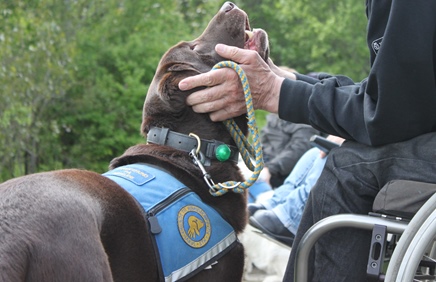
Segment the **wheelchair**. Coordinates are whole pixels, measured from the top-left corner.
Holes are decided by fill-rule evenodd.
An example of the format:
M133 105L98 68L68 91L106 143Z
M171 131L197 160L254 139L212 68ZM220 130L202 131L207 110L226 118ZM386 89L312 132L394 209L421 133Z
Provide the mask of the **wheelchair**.
M386 184L377 195L373 205L373 211L367 215L341 214L328 217L316 223L306 232L297 248L295 267L295 281L302 282L308 281L308 264L309 254L316 241L327 232L337 228L350 227L368 230L372 230L372 235L367 267L367 281L403 282L416 281L436 281L435 269L436 265L436 184L427 183L405 180L395 180Z

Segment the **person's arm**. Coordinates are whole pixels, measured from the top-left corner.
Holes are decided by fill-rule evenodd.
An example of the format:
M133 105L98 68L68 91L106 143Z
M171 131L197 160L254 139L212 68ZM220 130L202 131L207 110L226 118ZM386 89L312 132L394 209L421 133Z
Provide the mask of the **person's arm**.
M279 104L279 117L290 121L308 123L322 131L366 144L378 145L405 140L436 129L436 93L435 76L436 1L411 1L393 0L392 11L384 34L375 21L388 15L375 14L386 12L384 5L390 5L390 1L372 1L369 16L369 31L368 38L382 38L370 72L368 79L359 84L355 84L345 77L331 77L314 84L299 80L286 80L282 83Z

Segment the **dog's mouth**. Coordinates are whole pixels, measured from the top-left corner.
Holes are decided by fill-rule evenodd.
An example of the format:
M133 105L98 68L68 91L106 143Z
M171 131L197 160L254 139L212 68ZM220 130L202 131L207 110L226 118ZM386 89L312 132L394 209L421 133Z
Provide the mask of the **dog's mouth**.
M257 51L264 60L267 61L269 53L269 46L267 33L261 29L252 29L249 22L249 18L245 11L236 6L235 3L227 2L221 7L219 15L225 16L225 21L230 25L227 30L230 34L231 39L230 44L233 41L234 46L237 46L246 49Z
M267 61L269 54L269 45L267 33L264 30L255 28L251 30L248 20L248 16L246 20L245 31L244 29L245 36L244 49L254 50L257 51L264 60Z
M247 28L245 31L245 38L244 49L254 50L258 52L261 57L266 61L268 60L269 52L269 45L267 33L264 30L260 29L247 30Z
M253 33L250 26L247 14L245 17L245 30L244 28L245 36L245 42L246 42L252 38L253 37Z
M256 50L257 52L256 45L255 36L255 32L250 30L251 29L245 29L245 38L244 49Z
M248 17L244 12L245 16L245 25L244 30L245 38L244 45L244 49L256 50L257 51L255 42L254 37L255 32L251 28Z

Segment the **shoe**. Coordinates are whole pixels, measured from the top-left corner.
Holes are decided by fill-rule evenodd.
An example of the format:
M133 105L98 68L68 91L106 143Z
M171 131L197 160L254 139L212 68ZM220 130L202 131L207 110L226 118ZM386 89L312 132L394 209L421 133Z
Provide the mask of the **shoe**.
M286 228L275 214L273 211L267 210L260 210L249 218L249 224L254 227L258 229L267 235L280 242L290 247L292 247L295 235Z
M249 216L249 217L254 215L258 210L265 210L265 207L262 205L258 203L252 203L247 205Z

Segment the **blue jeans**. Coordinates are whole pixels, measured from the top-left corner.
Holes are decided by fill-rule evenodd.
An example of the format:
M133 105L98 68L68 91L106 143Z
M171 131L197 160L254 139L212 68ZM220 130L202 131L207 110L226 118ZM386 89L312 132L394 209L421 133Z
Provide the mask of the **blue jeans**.
M307 199L311 189L318 179L326 161L326 158L321 158L319 149L315 148L312 148L305 153L299 160L289 175L285 180L283 185L274 190L273 196L268 200L260 202L267 210L272 210L288 230L294 234L296 234Z
M332 150L329 155L324 169L317 183L313 188L309 196L294 243L295 248L292 249L285 276L283 281L294 281L294 266L297 247L303 235L313 224L326 217L340 213L368 214L372 209L374 198L383 186L389 181L398 179L419 181L436 184L436 133L429 133L403 142L375 147L366 146L355 142L347 141L340 147ZM371 232L366 230L351 228L340 228L327 233L319 239L312 250L309 260L309 281L362 282L367 281L366 270L369 251ZM409 188L413 191L413 187Z

